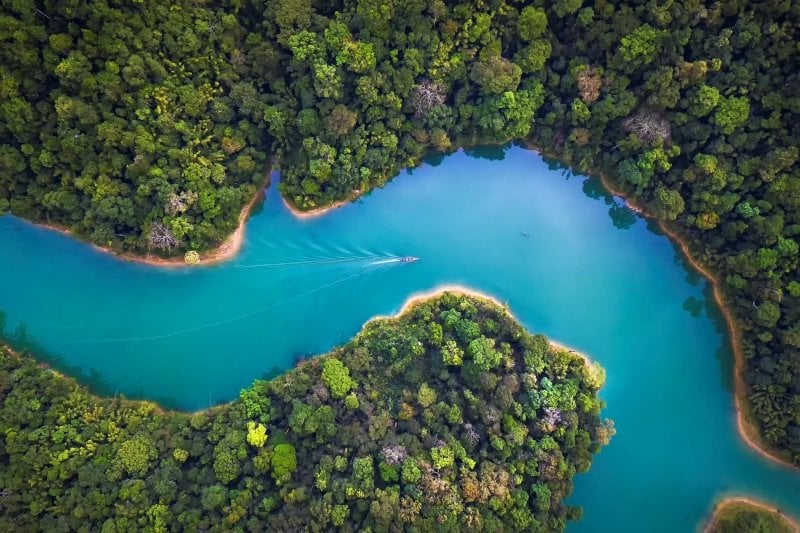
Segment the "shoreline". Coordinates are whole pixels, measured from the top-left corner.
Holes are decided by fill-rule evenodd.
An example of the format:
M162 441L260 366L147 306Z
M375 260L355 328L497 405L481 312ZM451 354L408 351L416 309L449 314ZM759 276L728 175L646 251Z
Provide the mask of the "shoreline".
M506 304L494 297L463 285L453 284L442 284L431 289L414 293L404 300L403 304L396 313L389 315L376 315L367 319L358 331L351 337L350 342L363 332L368 325L374 321L387 320L397 320L418 305L447 293L471 297L498 308L509 318L525 329ZM191 411L165 407L156 401L145 399L130 399L122 395L118 398L95 393L77 379L54 368L49 364L24 351L18 351L8 344L0 342L0 348L15 357L33 359L39 367L46 369L60 379L74 382L77 386L86 390L91 395L103 400L118 399L124 402L135 402L149 405L153 407L157 413L162 414L169 412L191 415L207 413L228 406L237 400L235 399L200 409ZM587 366L594 364L593 360L584 353L547 337L548 342L551 347L560 350L565 350L582 358ZM338 353L341 347L337 345L324 353L315 354L299 364L308 364L313 361ZM295 369L298 365L286 369L279 375L269 381Z
M292 215L295 219L304 220L318 218L332 211L343 207L353 202L365 194L365 192L359 191L357 193L352 195L349 199L336 202L327 206L321 207L306 211L301 210L293 204L282 194L280 196L284 206Z
M770 446L763 441L754 423L748 415L749 409L746 398L748 390L742 375L744 370L745 359L742 349L739 330L732 312L726 304L718 277L692 256L688 244L681 235L667 226L663 222L629 200L625 194L615 188L603 174L598 172L591 173L599 178L604 187L614 196L622 198L628 207L645 218L655 221L659 228L670 240L676 244L681 254L692 268L711 283L713 297L725 321L729 334L734 360L734 401L736 413L737 428L740 435L745 444L765 459L790 469L800 471L800 466L795 465L786 459Z
M512 138L508 138L502 141L495 141L477 142L472 138L446 152L441 152L434 150L430 150L423 156L418 159L411 159L406 166L397 169L397 173L379 185L375 185L365 190L358 189L351 194L348 199L337 201L332 204L305 211L300 209L281 193L281 199L284 205L296 219L303 220L317 218L329 212L347 205L379 188L383 187L391 181L400 176L402 172L418 169L425 165L427 156L433 153L442 155L446 157L459 151L484 146L496 146L503 147L510 146L519 141L524 148L539 151L521 139L517 141Z
M524 328L519 320L511 311L507 304L500 301L496 298L480 291L462 285L445 283L431 289L411 294L403 303L399 310L394 315L377 315L370 318L363 325L359 333L371 322L377 320L394 320L411 311L414 307L423 303L427 300L432 299L447 293L470 297L498 307L511 319L518 323ZM553 340L545 335L551 347L561 350L565 350L582 358L587 366L595 362L587 355L559 342Z
M726 497L717 502L707 523L701 530L704 533L710 533L717 522L719 513L727 507L738 504L745 504L767 512L777 514L790 528L795 533L800 533L800 523L796 522L792 517L786 515L777 507L759 500L744 496L734 496L730 497Z
M68 229L56 225L39 222L26 221L39 227L62 234L91 246L93 250L112 256L118 260L157 267L168 268L207 266L216 264L233 259L239 252L244 241L246 226L252 210L266 195L266 191L270 185L272 170L269 170L265 179L258 187L254 195L242 209L239 215L236 229L217 246L201 254L201 258L196 263L188 263L181 257L163 258L150 255L140 255L130 252L116 252L108 248L89 242L78 236Z

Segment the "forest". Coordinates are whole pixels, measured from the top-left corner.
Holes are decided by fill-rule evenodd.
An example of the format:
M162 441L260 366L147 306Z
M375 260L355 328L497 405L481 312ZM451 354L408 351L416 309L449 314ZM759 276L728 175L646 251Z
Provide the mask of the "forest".
M60 1L0 0L0 210L67 229L109 249L166 255L207 250L232 231L240 210L263 182L273 161L281 167L281 192L297 208L309 210L369 191L434 151L447 152L461 146L524 140L583 172L601 172L635 202L682 234L696 258L717 272L738 326L744 353L748 411L768 448L800 465L800 273L797 254L800 231L800 3L789 0L554 0L331 0L235 0L213 3L179 1L169 6L146 0L133 3Z
M270 381L258 380L231 403L196 413L164 412L152 403L93 396L74 381L0 347L0 511L0 530L20 532L225 531L561 531L581 510L562 503L572 490L572 476L589 468L593 456L614 434L613 422L598 418L603 405L596 395L604 380L603 369L564 349L552 347L544 336L528 334L504 309L482 299L446 293L418 303L397 318L373 320L348 344L327 355L312 359Z

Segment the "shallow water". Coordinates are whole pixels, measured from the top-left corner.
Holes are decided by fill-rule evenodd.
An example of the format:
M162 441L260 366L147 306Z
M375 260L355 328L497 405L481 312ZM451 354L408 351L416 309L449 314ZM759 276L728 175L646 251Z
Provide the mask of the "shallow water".
M595 460L590 473L578 476L572 502L585 508L584 518L569 531L689 531L697 528L719 496L743 493L769 502L800 518L800 474L764 461L744 445L735 429L730 343L706 281L687 267L673 244L603 190L597 180L571 174L526 149L482 149L478 159L462 152L403 175L363 199L316 219L296 220L271 190L261 211L249 221L243 251L230 263L210 267L166 269L122 262L74 240L9 217L0 218L0 307L4 338L86 382L95 392L153 399L171 407L194 410L234 398L251 380L291 367L297 357L324 352L350 339L371 316L396 312L410 295L446 284L462 284L505 301L524 326L590 355L605 367L608 377L602 396L608 405L603 414L614 419L619 433ZM406 265L395 259L409 254L422 260Z

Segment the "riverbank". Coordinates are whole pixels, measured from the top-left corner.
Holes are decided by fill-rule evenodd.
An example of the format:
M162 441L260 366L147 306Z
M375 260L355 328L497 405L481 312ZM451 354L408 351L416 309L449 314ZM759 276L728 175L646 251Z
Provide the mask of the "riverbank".
M92 243L87 242L96 251L110 255L120 260L157 267L171 268L193 266L208 266L231 260L238 254L244 241L247 221L254 207L265 198L265 192L270 184L271 169L267 174L265 179L259 186L256 192L240 212L235 230L216 247L200 254L200 259L193 263L187 263L182 256L166 258L149 255L144 256L128 252L117 252L111 249ZM82 238L66 228L50 224L33 222L38 226L85 242Z
M231 406L197 416L179 412L158 413L146 402L127 403L94 395L72 381L63 381L31 360L12 357L0 347L0 383L15 385L6 402L0 403L0 418L5 425L4 458L14 469L1 472L0 486L7 490L4 502L4 531L45 529L75 506L70 531L88 523L94 530L115 519L118 507L126 504L130 515L145 516L163 492L163 480L171 481L173 498L164 499L159 520L177 531L186 510L202 508L210 494L221 501L225 490L249 489L247 500L279 503L264 513L256 509L244 518L206 507L194 522L226 524L241 521L275 530L288 523L293 530L305 526L321 498L298 511L299 502L282 501L287 491L343 492L353 475L346 468L333 468L332 456L359 468L378 454L393 477L370 470L364 477L362 499L380 501L383 485L390 493L414 486L414 508L424 509L426 489L439 478L456 479L464 467L453 459L452 443L467 442L471 450L457 459L479 473L499 471L500 486L508 479L507 472L529 459L531 448L557 454L545 481L529 478L514 484L524 494L543 489L553 494L551 515L539 511L535 520L547 531L562 531L565 521L561 501L569 496L575 475L587 469L605 441L595 383L566 352L550 353L541 372L555 371L582 401L562 407L549 424L534 424L536 405L503 418L503 448L492 438L497 416L512 402L524 402L527 397L523 386L501 396L444 360L437 348L406 351L432 323L443 329L450 313L474 305L474 320L498 326L482 331L493 345L508 342L509 363L488 365L481 375L493 383L524 383L529 364L525 360L528 334L520 324L505 318L502 309L477 300L449 295L429 301L430 316L409 312L394 321L373 322L368 334L360 335L334 351L275 378L269 385L255 383ZM140 479L135 503L123 494L88 517L79 515L73 493L52 494L52 479L82 479L85 491L116 495L118 486L134 476ZM532 516L526 499L507 504L505 522L496 517L488 504L478 509L501 530L519 529L518 516ZM58 421L79 417L83 434L98 436L92 441L60 435L63 431ZM468 490L457 490L445 511L453 518L474 499ZM373 509L375 515L362 515L342 528L351 530L382 516ZM435 506L420 516L422 524L436 522L443 510ZM469 339L448 333L457 350L468 353ZM91 456L111 458L99 477ZM414 477L400 482L400 465L411 463ZM452 528L468 531L476 522L461 518ZM567 423L577 434L591 437L574 439L559 429ZM315 529L331 530L329 515L323 515ZM404 371L404 362L422 368L422 374ZM42 466L40 457L61 457ZM468 481L478 488L481 480L473 474ZM542 430L532 439L523 438L533 430ZM37 411L48 413L46 418L28 415ZM372 479L384 479L376 492ZM429 416L437 399L438 416ZM262 482L269 473L275 483ZM370 429L374 438L361 438ZM29 509L46 509L41 513L29 513ZM161 470L172 468L165 479ZM403 359L389 355L397 350Z
M787 460L776 450L762 439L747 400L748 389L743 377L745 360L740 338L740 332L732 312L726 303L719 278L692 256L688 242L676 231L667 226L663 221L653 216L643 208L632 203L622 191L617 190L603 174L592 172L591 175L597 176L608 191L614 196L622 198L630 208L643 216L656 222L659 228L672 242L676 243L682 255L691 266L711 283L713 296L724 318L731 341L731 346L734 358L734 393L737 427L744 442L761 456L777 464L797 470L800 468Z
M0 356L4 353L17 358L24 358L33 360L38 367L50 373L58 379L73 383L95 397L108 400L112 399L124 405L137 407L145 405L159 415L163 415L173 410L165 408L158 403L150 400L140 399L128 399L123 396L111 396L99 395L91 392L88 386L82 384L74 377L64 373L54 368L49 364L44 362L32 355L28 355L25 350L21 351L17 351L0 339Z
M781 510L769 504L747 497L730 497L722 500L716 505L706 526L702 529L703 533L714 533L718 525L721 518L727 513L735 512L737 507L745 510L749 507L774 516L774 519L788 531L792 533L800 533L800 523L797 522L783 514Z
M800 470L800 468L787 460L776 450L762 439L747 399L748 389L743 377L745 359L741 344L739 330L732 312L725 301L719 278L692 256L691 250L685 238L662 221L647 211L644 207L636 205L624 192L617 189L606 176L600 172L590 169L586 174L598 178L606 190L613 196L621 198L629 209L646 218L655 221L661 232L677 245L682 255L690 266L710 282L713 296L724 318L731 341L731 346L734 357L734 394L737 428L745 444L767 460L795 470ZM543 156L559 160L558 154L540 148L527 141L522 141L523 146L538 153Z
M682 255L691 266L711 283L713 296L724 318L731 341L731 346L734 357L734 394L737 428L745 444L767 460L800 472L800 467L785 459L778 451L763 440L747 399L748 389L743 377L745 360L741 344L739 329L732 312L725 301L719 278L692 256L691 250L685 238L662 221L647 211L644 207L636 205L624 192L617 189L606 176L600 172L590 169L586 174L599 178L604 188L613 196L621 198L629 209L646 218L655 221L661 232L677 245ZM521 141L524 147L538 153L542 156L560 160L557 154L538 147L527 141Z

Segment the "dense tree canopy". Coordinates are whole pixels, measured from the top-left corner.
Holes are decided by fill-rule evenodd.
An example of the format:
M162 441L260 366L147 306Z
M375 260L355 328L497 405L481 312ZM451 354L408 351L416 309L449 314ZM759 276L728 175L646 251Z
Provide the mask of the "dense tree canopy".
M133 3L125 7L106 2L3 1L0 20L0 212L8 210L25 217L67 227L101 245L119 249L171 252L175 249L208 248L233 231L241 209L265 179L270 142L262 133L263 126L246 113L248 92L232 90L243 74L241 46L247 33L241 26L233 4L214 9L187 5L179 9L160 2Z
M283 194L300 209L313 209L383 184L402 167L416 164L427 151L526 137L579 170L599 170L658 217L673 222L691 244L694 255L717 271L743 337L750 410L767 443L800 465L800 273L797 254L800 231L800 53L800 3L787 0L744 1L672 0L445 1L399 0L231 0L213 8L195 3L164 4L149 0L130 4L0 0L0 210L68 227L102 245L120 249L174 253L211 247L233 228L239 210L262 180L271 156L281 160Z
M242 531L387 531L405 527L423 531L560 531L581 510L562 504L571 491L573 474L588 470L592 456L613 436L613 423L598 419L602 403L597 396L604 372L573 353L552 347L544 337L527 334L504 310L485 301L448 293L418 304L399 318L371 322L351 343L329 355L312 360L272 381L257 381L234 402L195 414L160 411L151 403L93 397L74 382L0 349L0 531L220 531L238 528Z

